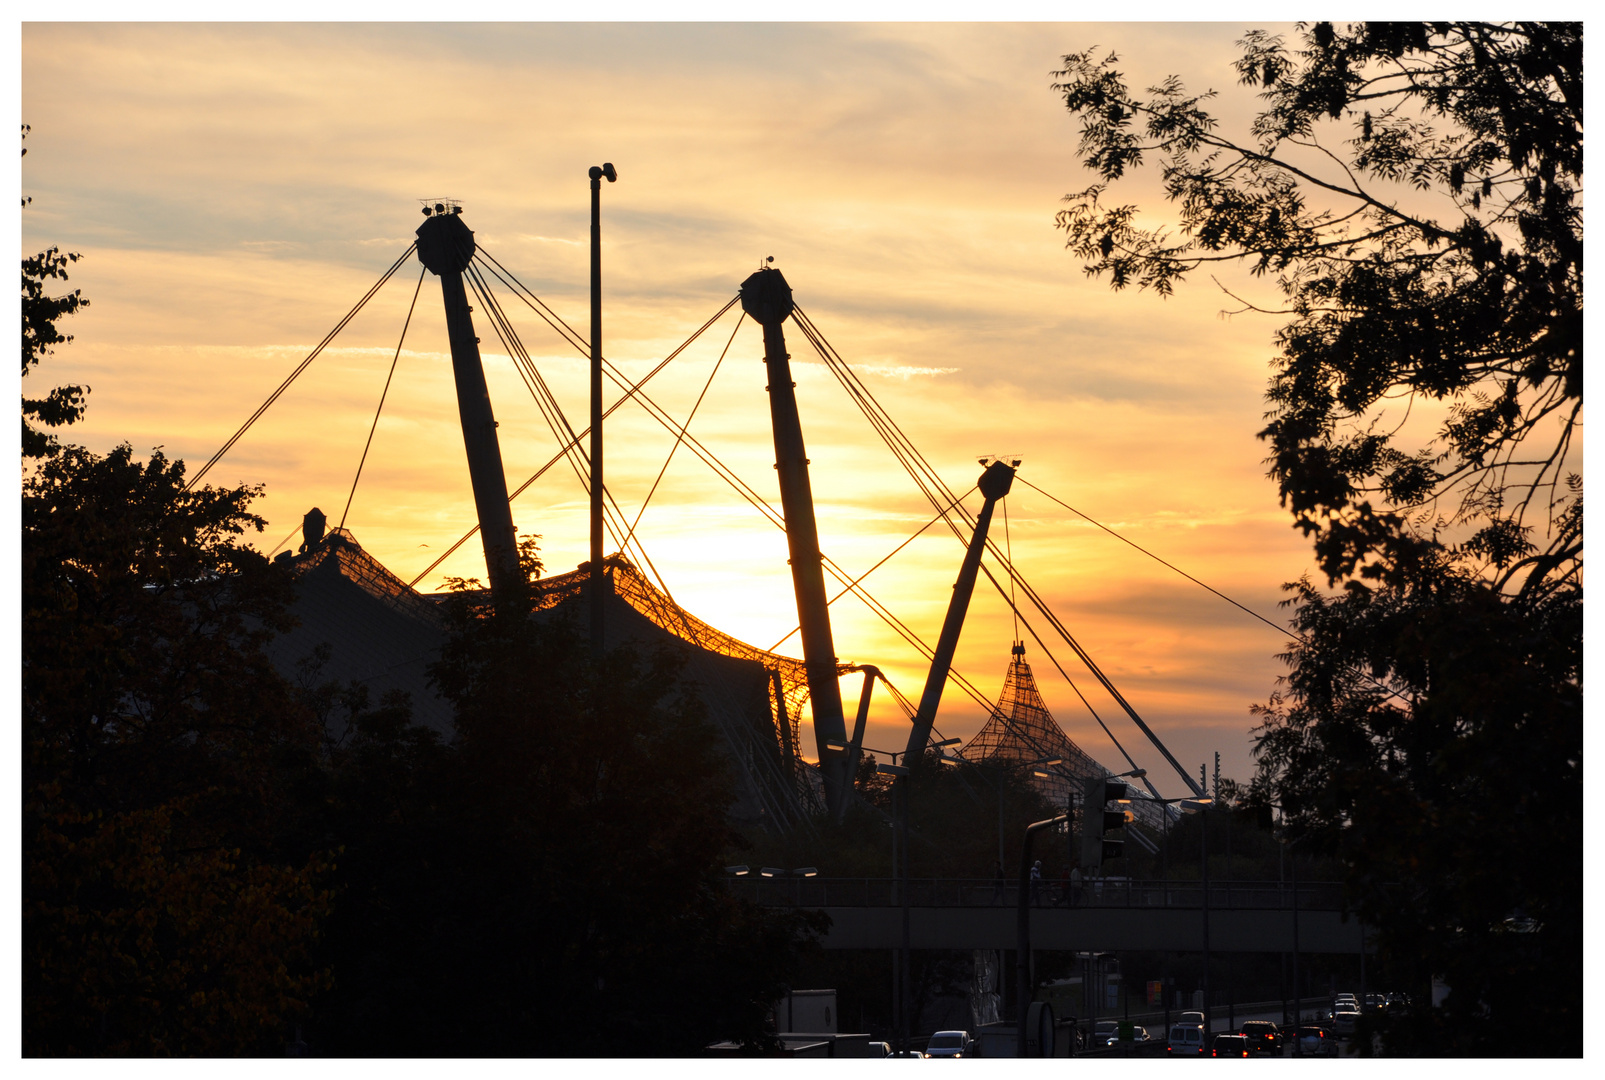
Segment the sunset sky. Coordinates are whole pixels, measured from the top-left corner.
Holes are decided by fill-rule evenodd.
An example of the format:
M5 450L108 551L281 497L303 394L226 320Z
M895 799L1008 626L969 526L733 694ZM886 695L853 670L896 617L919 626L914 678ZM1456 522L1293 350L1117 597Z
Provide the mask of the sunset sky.
M587 330L588 166L612 161L621 179L603 189L605 352L639 376L721 307L767 255L784 271L800 304L956 491L974 484L981 454L1022 455L1021 476L1278 623L1281 586L1313 568L1309 547L1279 505L1257 440L1276 318L1220 314L1234 303L1204 274L1168 300L1087 280L1052 223L1062 197L1094 181L1077 163L1075 128L1049 83L1065 51L1112 46L1135 87L1174 73L1195 89L1216 88L1227 129L1242 133L1256 101L1232 75L1233 43L1255 24L485 24L427 25L26 24L21 32L22 120L32 126L22 167L24 253L54 245L83 254L71 278L93 305L69 322L76 340L47 361L30 385L90 384L88 419L65 435L102 452L123 441L201 465L410 244L423 198L456 197L479 243L579 330ZM1251 776L1249 707L1273 691L1285 638L1018 483L1007 504L1014 562L1186 766L1221 752L1225 775ZM420 270L412 260L207 478L264 485L262 551L272 549L315 504L338 523ZM427 276L346 527L403 580L418 573L474 522L436 277ZM646 549L683 607L762 648L797 624L783 536L682 449L640 523ZM787 324L824 551L853 574L868 569L933 512L796 329ZM690 430L778 508L759 328L742 326ZM875 595L934 644L963 548L934 528L865 581ZM510 489L551 456L556 444L489 326L479 324ZM556 468L512 505L520 532L540 534L549 571L565 572L587 556L586 499L570 471ZM630 405L607 427L609 489L633 516L673 438ZM854 599L832 608L838 655L881 667L914 698L925 676L916 653ZM1000 689L1013 632L1007 605L981 581L955 665L989 695ZM585 361L530 313L501 299L576 430L586 424ZM736 323L733 311L651 384L658 403L683 420ZM1061 643L1050 642L1066 669L1165 795L1181 794L1181 782ZM1050 709L1076 742L1112 768L1122 760L1040 649L1027 649ZM972 736L983 712L951 686L936 725L945 736ZM1172 215L1151 169L1116 189L1157 221ZM907 725L883 695L867 743L900 749ZM476 539L418 587L485 571ZM1270 300L1267 282L1221 279Z

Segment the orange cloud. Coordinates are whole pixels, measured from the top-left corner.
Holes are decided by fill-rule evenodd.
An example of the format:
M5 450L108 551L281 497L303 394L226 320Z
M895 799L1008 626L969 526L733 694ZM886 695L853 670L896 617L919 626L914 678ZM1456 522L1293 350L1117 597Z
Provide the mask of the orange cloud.
M215 25L28 24L22 32L24 117L31 125L23 244L83 251L72 282L93 300L43 378L92 384L89 419L71 435L93 447L159 445L199 466L411 241L420 197L458 196L481 244L578 328L587 326L587 166L610 159L622 178L604 191L605 346L623 370L637 378L726 301L761 259L774 254L802 305L956 491L974 483L978 454L1021 452L1022 476L1273 618L1279 585L1310 565L1264 474L1257 440L1272 323L1216 317L1226 298L1201 281L1168 302L1088 283L1051 226L1060 195L1091 182L1075 162L1075 132L1047 84L1061 53L1098 42L1119 49L1136 84L1176 69L1197 86L1230 86L1231 26ZM1015 561L1185 763L1222 749L1229 774L1249 776L1247 703L1264 698L1278 673L1279 636L1028 489L1009 497ZM338 521L418 274L410 263L212 474L219 483L264 482L268 549L315 503ZM401 577L418 573L473 522L435 280L427 277L347 527ZM682 448L641 520L640 536L679 602L728 632L767 647L796 623L783 539ZM866 570L932 515L927 505L795 329L790 339L825 551L851 573ZM777 506L759 334L749 323L736 336L691 430ZM866 585L929 641L935 638L962 550L934 529L873 575ZM510 361L482 325L487 372L511 484L527 478L556 448ZM585 558L585 500L570 471L556 468L513 505L520 530L539 533L554 571ZM607 426L609 487L633 518L673 439L630 406ZM849 596L832 609L842 658L879 664L912 697L925 677L916 653ZM956 663L988 695L998 691L1014 630L1007 606L982 581ZM505 295L502 302L575 427L587 413L583 360ZM735 324L732 313L651 386L666 410L685 418ZM1029 653L1049 704L1072 736L1108 763L1119 757L1036 646ZM1064 667L1142 764L1159 759L1055 642ZM980 709L950 688L937 727L967 737L984 721ZM871 745L902 746L900 716L884 701L872 717ZM483 572L472 542L423 582ZM1130 193L1156 215L1165 209L1147 179Z

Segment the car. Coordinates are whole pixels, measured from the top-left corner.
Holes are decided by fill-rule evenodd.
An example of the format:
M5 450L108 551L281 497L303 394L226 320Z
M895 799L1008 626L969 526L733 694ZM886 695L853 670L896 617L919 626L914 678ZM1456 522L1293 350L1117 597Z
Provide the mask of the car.
M1120 1046L1120 1024L1113 1024L1110 1030L1105 1031L1103 1021L1098 1021L1098 1029L1094 1034L1090 1045L1097 1046ZM1153 1038L1142 1024L1132 1024L1132 1043L1145 1043Z
M1182 1024L1195 1024L1201 1026L1205 1025L1205 1017L1203 1011L1182 1011L1175 1022Z
M1283 1044L1277 1025L1269 1021L1244 1021L1238 1032L1248 1038L1251 1051L1260 1055L1280 1055Z
M961 1058L971 1051L972 1042L969 1033L963 1030L948 1030L935 1032L928 1042L925 1054L926 1058Z
M883 1058L891 1056L892 1052L889 1043L882 1041L874 1041L868 1043L869 1055L872 1058Z
M1382 995L1376 994L1367 994L1364 1001L1363 1010L1366 1012L1381 1011L1385 1011L1386 1007L1386 1000Z
M1332 1011L1331 1026L1332 1033L1339 1037L1348 1037L1353 1035L1360 1017L1358 1010L1340 1007Z
M1171 1026L1167 1043L1167 1055L1202 1056L1205 1052L1205 1043L1203 1024L1179 1023Z
M1215 1036L1211 1042L1210 1057L1244 1058L1250 1057L1252 1053L1247 1036L1239 1034L1221 1034Z
M1328 1029L1317 1026L1301 1026L1296 1031L1296 1035L1293 1041L1293 1054L1304 1056L1337 1056L1339 1052L1336 1039Z

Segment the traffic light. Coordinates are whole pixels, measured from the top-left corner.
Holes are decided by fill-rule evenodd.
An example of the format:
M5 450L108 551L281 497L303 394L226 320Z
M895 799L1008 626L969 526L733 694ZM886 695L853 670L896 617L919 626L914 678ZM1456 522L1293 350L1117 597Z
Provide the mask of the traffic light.
M1130 789L1122 781L1095 778L1087 782L1084 788L1084 808L1081 864L1083 869L1090 872L1098 870L1104 861L1124 856L1124 839L1104 839L1104 833L1124 828L1132 819L1131 813L1124 808L1108 809L1108 803L1122 804L1130 802Z

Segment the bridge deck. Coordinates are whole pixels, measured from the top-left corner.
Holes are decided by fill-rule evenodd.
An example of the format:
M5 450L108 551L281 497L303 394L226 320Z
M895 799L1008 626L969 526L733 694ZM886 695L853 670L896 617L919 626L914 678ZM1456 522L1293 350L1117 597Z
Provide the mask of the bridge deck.
M1033 948L1068 951L1162 950L1201 951L1204 927L1203 892L1198 882L1104 882L1086 884L1068 907L1057 888L1043 887L1038 904L1032 906L1031 937ZM1210 883L1209 938L1212 952L1292 952L1296 933L1299 951L1307 953L1358 953L1366 943L1359 922L1342 911L1340 887L1332 883L1300 883L1295 914L1292 889L1271 881ZM820 908L832 918L832 928L821 944L831 949L892 948L902 945L902 907L897 882L886 879L775 878L733 879L731 891L765 905ZM1017 888L988 881L950 880L909 881L909 942L915 949L1014 949L1017 938Z

